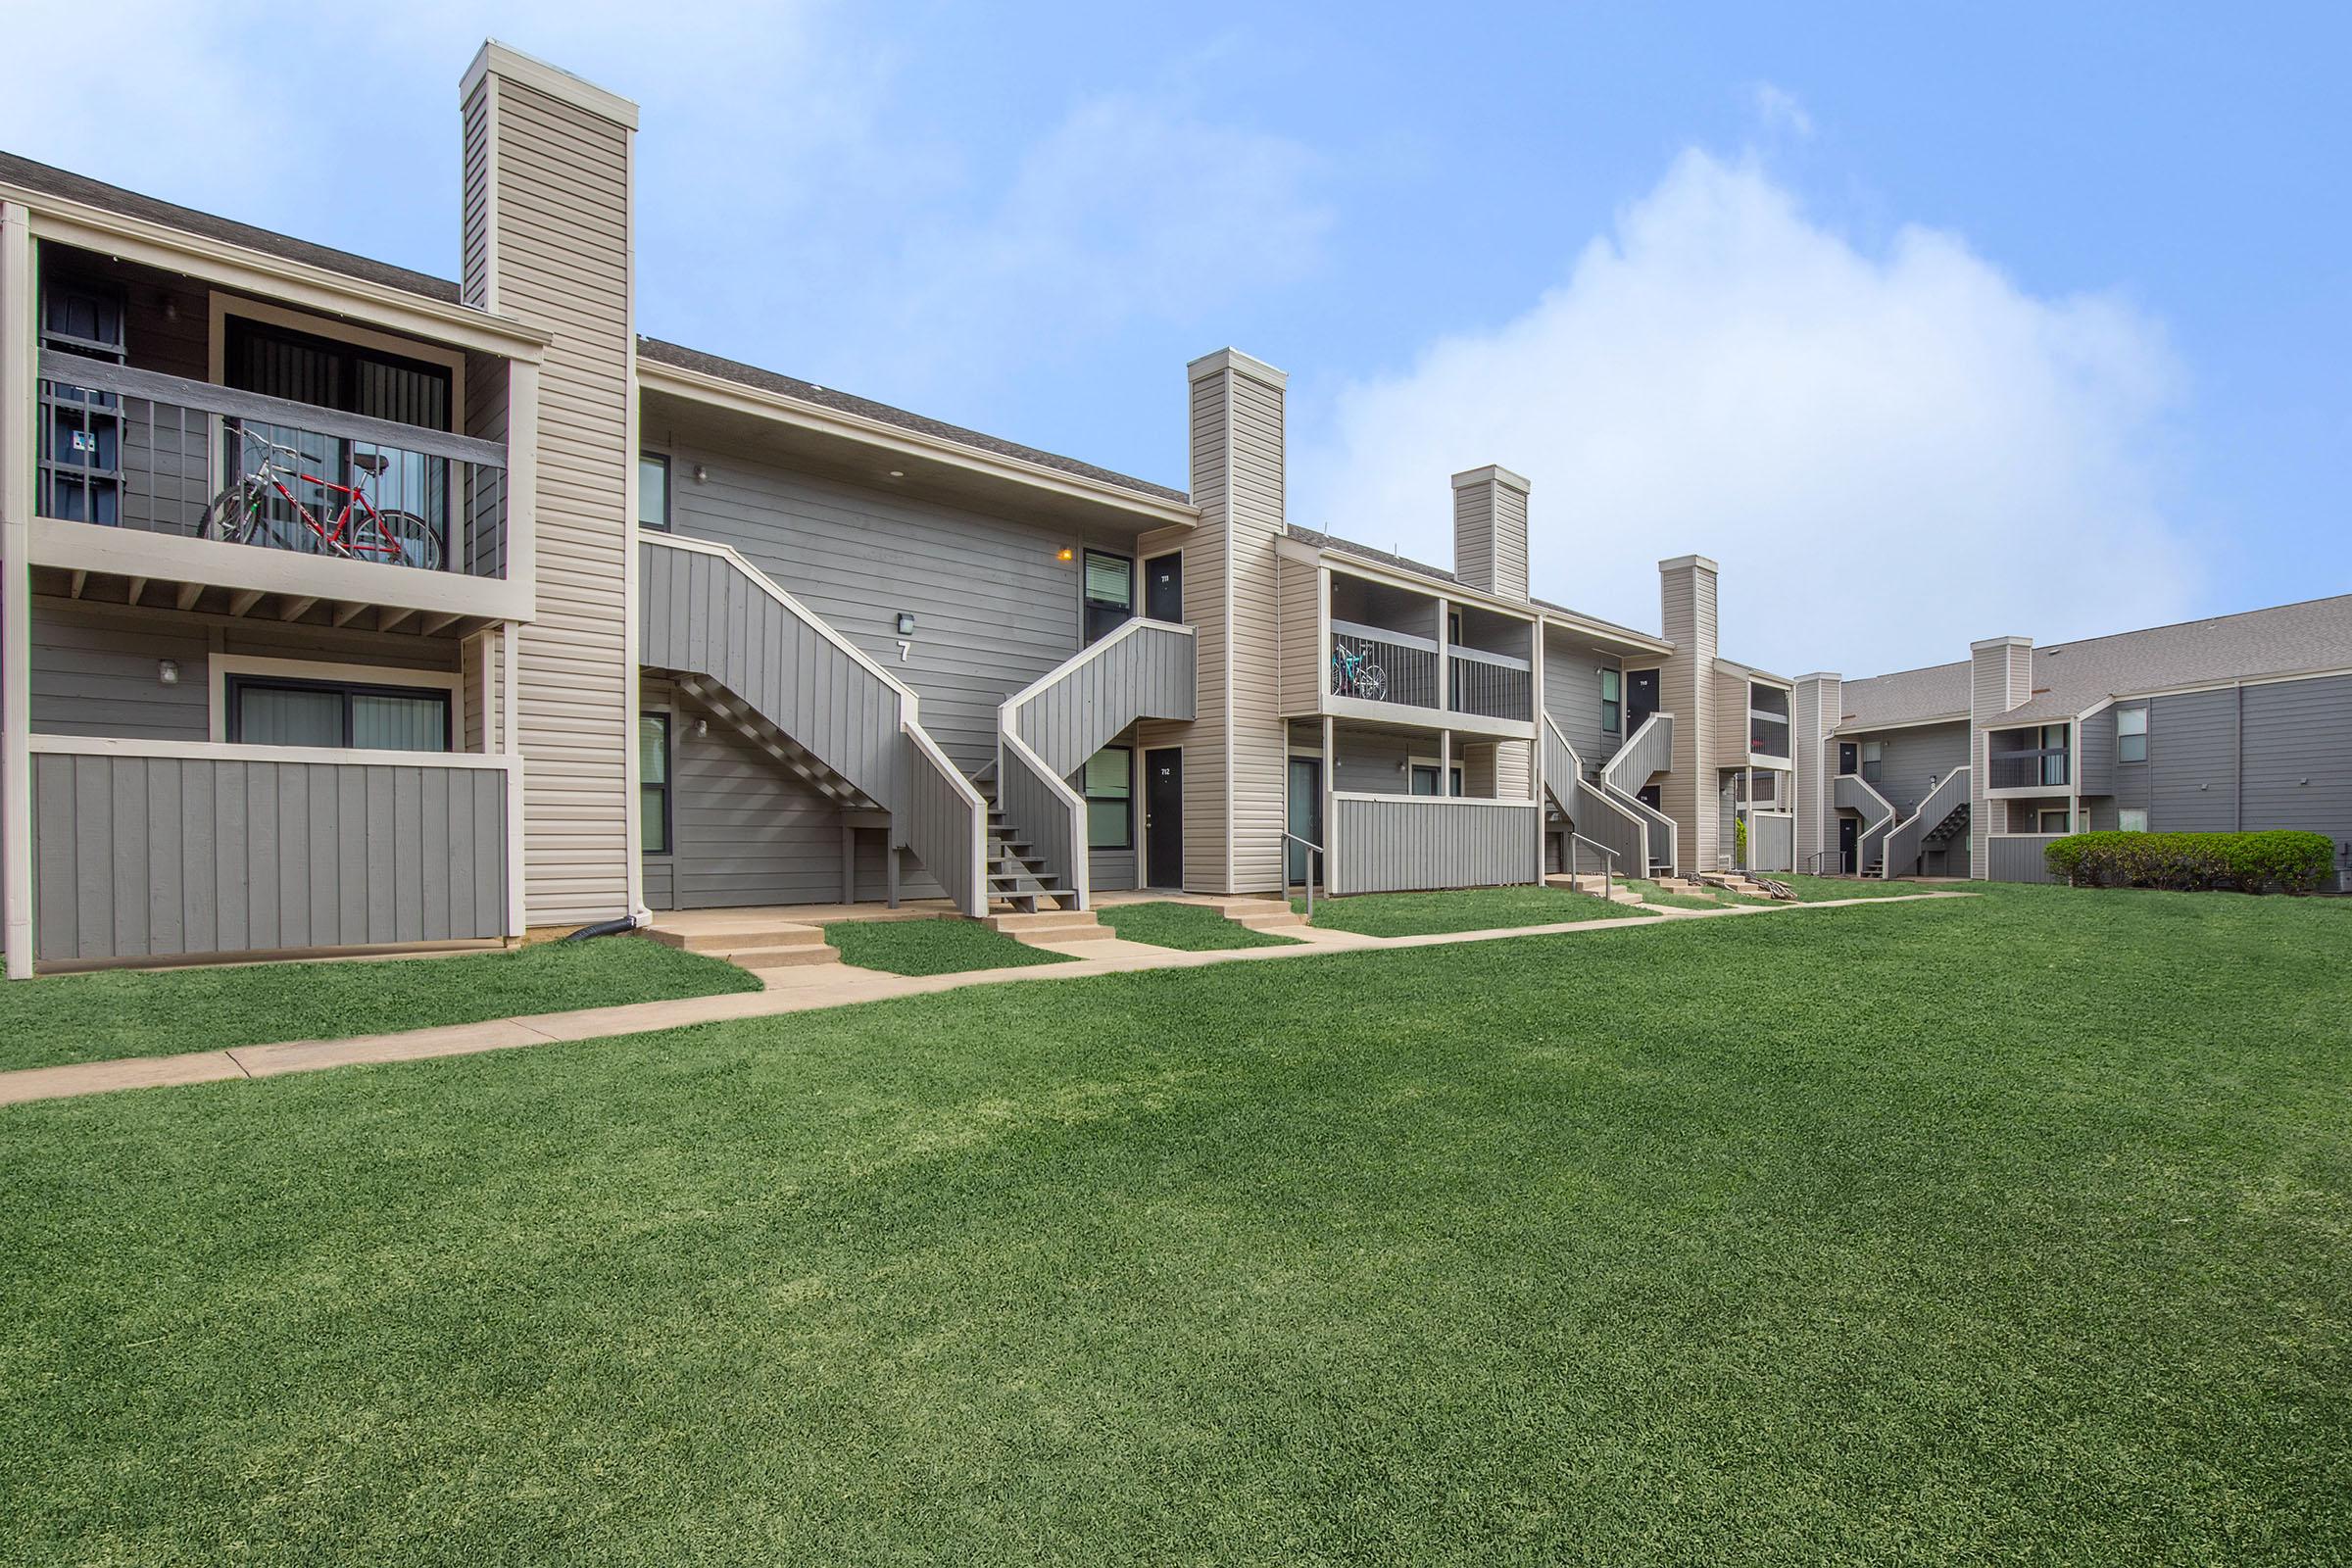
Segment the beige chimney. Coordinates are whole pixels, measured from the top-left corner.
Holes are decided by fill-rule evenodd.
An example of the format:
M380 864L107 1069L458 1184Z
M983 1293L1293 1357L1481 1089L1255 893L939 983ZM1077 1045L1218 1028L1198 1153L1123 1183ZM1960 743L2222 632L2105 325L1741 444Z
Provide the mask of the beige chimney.
M1454 572L1463 585L1502 598L1523 601L1529 596L1529 480L1503 467L1493 465L1453 474Z

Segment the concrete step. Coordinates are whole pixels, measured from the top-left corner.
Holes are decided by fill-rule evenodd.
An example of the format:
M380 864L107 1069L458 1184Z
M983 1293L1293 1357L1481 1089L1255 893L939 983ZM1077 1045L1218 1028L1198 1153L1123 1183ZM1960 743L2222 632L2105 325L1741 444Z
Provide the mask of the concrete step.
M992 913L983 922L992 930L1022 938L1047 935L1062 940L1067 933L1081 933L1085 936L1099 937L1110 935L1091 910L1041 909L1033 912Z
M760 970L839 963L840 956L838 950L829 945L820 943L814 946L803 945L733 952L717 956L745 969Z
M644 933L656 941L694 953L722 956L740 953L824 947L822 928L768 920L738 925L698 925L683 929L664 927L657 923Z
M1193 901L1214 909L1225 918L1253 929L1265 930L1305 925L1304 919L1284 901L1263 898L1244 897L1223 900Z

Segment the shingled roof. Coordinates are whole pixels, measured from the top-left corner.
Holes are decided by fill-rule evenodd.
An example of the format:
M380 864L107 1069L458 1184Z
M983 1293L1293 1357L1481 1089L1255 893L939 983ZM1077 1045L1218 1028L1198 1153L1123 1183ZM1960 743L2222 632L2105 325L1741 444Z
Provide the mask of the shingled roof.
M444 303L459 303L461 290L455 282L153 198L5 152L0 152L0 181L63 200L158 224Z
M2002 717L2018 723L2047 722L2074 716L2108 699L2202 684L2352 668L2352 595L2344 595L2034 648L2032 699ZM1961 662L1846 682L1842 686L1843 729L1859 730L1967 714L1970 707L1970 663Z
M892 425L942 440L1061 471L1157 499L1190 505L1190 497L1184 492L1069 458L1021 445L858 396L662 340L640 336L638 346L640 358Z
M1287 527L1288 535L1313 548L1324 549L1400 570L1459 585L1459 578L1451 570L1291 522ZM1529 602L1533 607L1572 617L1602 631L1653 643L1668 642L1656 634L1643 632L1531 594Z

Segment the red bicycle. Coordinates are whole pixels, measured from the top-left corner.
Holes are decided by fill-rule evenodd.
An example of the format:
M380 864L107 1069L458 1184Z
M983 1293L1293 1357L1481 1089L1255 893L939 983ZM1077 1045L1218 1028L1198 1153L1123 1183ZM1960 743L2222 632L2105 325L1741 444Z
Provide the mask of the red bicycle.
M274 502L282 502L297 526L308 529L324 552L354 559L368 559L436 570L444 564L440 536L424 518L406 511L379 512L364 491L365 479L349 486L305 471L306 455L245 427L237 428L248 457L258 448L260 457L211 500L199 524L201 537L290 549L280 531L289 525L271 514ZM307 484L345 498L330 523L324 523L298 498L290 484ZM369 478L380 478L392 461L379 453L353 453L351 466Z

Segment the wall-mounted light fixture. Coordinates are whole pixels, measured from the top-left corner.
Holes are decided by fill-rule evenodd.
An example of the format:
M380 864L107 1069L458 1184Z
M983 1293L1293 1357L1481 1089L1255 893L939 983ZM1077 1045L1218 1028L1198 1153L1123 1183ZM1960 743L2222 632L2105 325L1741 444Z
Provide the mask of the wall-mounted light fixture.
M914 614L902 612L897 613L896 620L897 634L902 637L908 637L913 635L916 623Z
M1063 563L1074 561L1075 552L1071 547L1063 546L1056 552L1056 560Z
M895 479L899 479L905 477L904 470L894 469L888 470L888 477Z
M167 659L158 661L158 678L160 683L167 686L176 685L179 678L179 667L175 661Z
M693 466L692 475L695 482L699 484L707 482L708 478L708 471L706 466L698 464Z
M693 729L694 736L698 739L704 739L708 737L709 731L709 722L707 718L696 718Z

